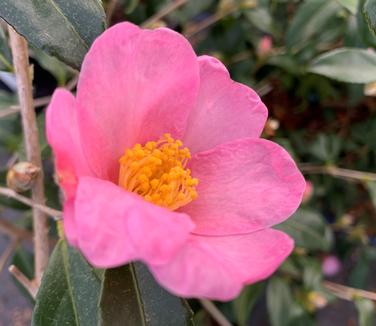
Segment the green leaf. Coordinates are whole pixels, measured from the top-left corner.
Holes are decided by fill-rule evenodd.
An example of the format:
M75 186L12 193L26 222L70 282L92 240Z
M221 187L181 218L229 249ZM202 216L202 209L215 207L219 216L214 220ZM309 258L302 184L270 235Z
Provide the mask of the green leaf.
M340 48L321 55L314 60L308 69L311 72L344 82L355 83L369 83L376 80L376 53L374 52L363 49L349 48Z
M347 9L354 15L357 13L359 2L359 0L337 0L341 5Z
M90 326L98 324L97 315L98 306L101 284L100 272L93 269L80 254L74 249L68 246L66 242L61 240L56 246L51 256L48 267L43 277L41 286L38 293L34 310L32 322L32 326L65 325L86 325Z
M304 260L303 279L303 283L306 289L313 290L319 290L321 287L322 278L323 278L321 265L319 264L317 260L313 259L306 259Z
M376 35L376 2L373 0L366 0L366 1L363 8L363 12L370 28Z
M102 33L105 27L105 16L104 11L99 0L86 0L82 1L70 0L35 0L31 1L19 0L2 0L0 8L0 16L4 19L29 41L33 45L60 59L75 68L79 68L84 56L92 43L97 36Z
M301 307L296 304L293 300L291 291L289 286L286 281L279 277L274 277L268 282L267 291L267 307L268 313L270 320L271 326L278 326L297 325L291 322L296 318L301 317L304 313Z
M244 288L240 295L232 302L233 309L237 320L237 323L241 326L247 325L247 320L251 313L253 308L264 289L264 283L257 283L253 285Z
M179 298L175 297L167 292L157 284L146 267L140 263L134 263L121 267L107 270L104 275L104 279L100 304L101 325L106 326L122 326L126 320L128 325L152 326L153 325L176 326L189 324L192 317L187 304Z
M11 54L5 34L2 28L0 26L0 70L4 70L11 71L13 70L12 63L12 58Z
M329 24L340 8L338 3L333 0L317 0L313 1L306 1L300 6L293 19L287 31L286 42L287 47L291 48L295 46L302 46L305 42L310 40L315 36L320 34L325 31L327 24Z
M374 181L370 181L366 183L367 188L369 192L372 202L375 208L376 208L376 182Z
M272 18L269 11L265 8L257 8L246 11L246 15L249 21L257 28L261 31L265 32L266 33L272 34Z
M355 300L355 305L357 309L358 312L359 326L372 326L374 325L375 317L375 307L373 301L366 299L362 298L358 298L356 299Z
M275 227L276 228L285 232L291 236L295 241L295 245L311 250L322 250L326 251L330 249L333 239L332 231L326 224L323 219L318 213L308 210L301 209L290 218L281 224Z

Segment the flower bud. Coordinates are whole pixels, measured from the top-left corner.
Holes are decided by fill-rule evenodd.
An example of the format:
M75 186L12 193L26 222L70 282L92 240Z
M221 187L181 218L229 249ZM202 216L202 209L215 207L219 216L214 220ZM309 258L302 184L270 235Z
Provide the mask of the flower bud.
M34 184L36 179L40 172L40 168L29 162L19 162L14 165L8 170L7 177L7 186L11 189L17 192L24 192L31 189Z
M303 203L309 201L311 198L313 194L313 186L312 182L308 181L306 181L306 186L305 190L303 194L303 198L302 201Z
M269 36L263 36L260 40L258 45L257 48L257 52L260 57L264 57L268 55L272 51L273 45L273 41L271 37Z
M340 261L336 256L331 255L325 257L322 262L322 270L324 275L328 277L330 277L336 275L341 269L342 265Z
M315 291L312 291L308 293L308 298L307 298L310 305L313 309L311 310L315 311L317 309L318 309L322 308L326 306L328 302L326 298L320 293Z

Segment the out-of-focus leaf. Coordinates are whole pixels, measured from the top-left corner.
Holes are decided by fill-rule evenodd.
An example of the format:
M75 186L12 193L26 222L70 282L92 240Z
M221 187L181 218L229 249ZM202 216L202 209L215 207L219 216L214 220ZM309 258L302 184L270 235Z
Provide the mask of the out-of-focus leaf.
M321 282L323 277L322 272L321 266L320 265L317 261L316 259L305 259L304 263L303 278L303 282L305 287L310 290L316 290L321 288Z
M58 58L77 69L80 67L83 58L91 44L98 35L102 33L105 27L105 15L100 0L94 0L77 1L73 0L35 0L31 1L17 0L2 0L0 8L0 16L10 24L32 44L36 47L41 49Z
M104 280L101 297L100 304L101 326L123 326L125 322L130 325L138 325L153 326L161 325L170 326L189 325L191 321L192 316L187 304L179 298L173 296L159 286L145 266L140 263L133 263L123 267L107 270L104 275Z
M237 320L237 323L241 326L246 325L248 317L249 317L252 310L264 288L264 283L257 283L253 285L244 288L240 295L232 302L233 309Z
M266 8L256 8L247 11L246 14L247 17L252 24L261 31L265 32L266 33L272 34L272 18L269 12Z
M313 1L307 1L300 5L288 29L286 39L286 45L291 48L297 45L301 46L302 45L316 35L318 35L326 29L326 25L330 22L337 13L340 7L340 5L334 0L315 0Z
M369 83L376 80L376 54L374 51L370 50L351 48L341 48L326 53L318 57L313 61L308 70L311 72L344 82L355 83Z
M26 250L21 246L19 246L14 253L14 254L11 260L11 264L16 266L28 279L33 279L34 275L34 255L28 251ZM34 300L24 287L25 286L21 285L17 279L13 277L13 279L20 292L32 302L34 301Z
M290 315L289 313L292 302L292 296L288 285L281 278L273 277L269 282L267 288L267 304L268 312L270 320L272 326L284 326L289 324L290 320Z
M348 281L350 286L358 288L363 288L367 286L368 278L370 274L370 266L376 259L376 255L375 257L376 250L375 248L366 246L360 250L357 256L356 263L354 267L351 271Z
M373 326L375 321L375 307L373 301L372 301L368 299L361 298L357 298L356 300L355 298L355 305L357 309L358 313L359 326Z
M60 241L56 246L51 256L48 267L43 277L41 286L38 293L34 310L32 322L32 326L67 325L86 325L90 326L94 325L98 325L97 315L99 298L101 285L101 276L99 271L94 270L78 252L67 245L65 241Z
M302 316L304 313L303 309L294 302L290 288L286 281L281 278L277 277L273 277L268 283L267 288L267 307L268 313L270 320L271 326L281 326L294 325L293 320Z
M359 2L359 0L337 0L340 4L350 11L351 13L355 15L357 13Z
M126 1L125 8L125 13L128 14L132 13L135 9L139 3L139 0L126 0L125 3Z
M32 279L34 276L34 256L23 248L22 247L18 247L13 256L12 260L12 264L16 266L27 278Z
M2 28L0 26L0 70L6 70L10 71L13 69L12 66L12 58L11 54L5 34Z
M376 1L372 0L366 0L365 4L364 5L363 11L369 26L373 31L376 35Z
M374 181L370 181L366 183L370 196L374 206L375 206L376 209L376 182Z
M320 133L311 146L311 153L317 158L323 161L324 163L329 164L335 163L340 153L342 142L340 138L336 135L329 135L322 133Z
M280 55L271 56L267 59L267 63L274 66L278 67L293 75L297 75L303 72L303 69L301 65L295 60L293 56L285 54Z
M42 51L37 49L34 49L32 55L38 62L41 67L42 67L49 72L54 76L59 86L64 86L69 78L69 76L73 74L68 70L66 65L65 64L54 57L49 55Z
M332 244L333 236L331 229L326 224L320 215L310 210L301 209L286 221L275 227L290 235L294 239L297 246L312 250L329 250Z

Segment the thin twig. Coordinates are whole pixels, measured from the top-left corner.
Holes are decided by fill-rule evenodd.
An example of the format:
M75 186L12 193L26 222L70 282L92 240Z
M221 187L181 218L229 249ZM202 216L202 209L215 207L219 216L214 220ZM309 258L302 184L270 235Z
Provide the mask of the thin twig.
M156 22L160 21L163 18L168 15L175 10L187 3L190 0L174 0L176 1L172 1L155 14L142 23L141 26L145 28L149 28L153 26Z
M355 298L359 297L371 300L376 301L376 293L360 289L350 287L328 281L323 281L323 283L324 287L336 296L343 299L351 301Z
M187 38L191 38L203 30L214 24L228 15L238 10L240 6L234 6L230 9L216 12L216 13L208 17L204 20L194 26L190 29L185 32L184 34Z
M20 35L9 25L9 34L18 89L18 95L20 103L22 123L24 135L26 154L28 161L42 169L35 181L35 184L31 190L32 195L32 199L36 204L44 206L45 201L42 166L35 110L33 105L32 90L32 82L30 77L28 48L26 40ZM33 223L34 237L35 259L35 279L38 286L42 277L43 272L47 266L49 255L48 222L46 214L42 211L33 207Z
M349 179L354 180L366 182L369 181L376 181L376 173L365 172L347 169L339 168L335 166L329 165L325 166L325 165L301 164L300 169L303 173L310 174L327 174L339 178Z
M7 235L11 238L13 239L28 240L32 240L32 234L26 230L22 228L18 227L4 219L0 219L0 232L1 232Z
M21 108L19 105L13 105L9 107L9 108L1 110L0 113L0 118L4 118L6 117L20 112ZM50 102L51 98L50 96L48 96L44 97L38 98L33 101L33 106L36 107L41 107L46 105Z
M18 280L29 293L31 296L31 297L35 299L38 289L38 285L33 281L28 279L15 265L11 265L9 268L9 272Z
M106 11L106 20L107 26L110 26L111 20L111 19L118 4L118 0L110 0L107 6Z
M57 220L61 219L62 215L62 212L58 210L49 207L38 203L35 201L29 198L19 194L13 190L9 188L4 187L0 187L0 195L3 195L9 197L18 201L33 208L50 216Z
M222 313L211 301L204 299L200 299L199 301L203 307L217 323L221 326L232 326L232 325L226 318Z
M0 273L1 273L7 261L13 252L17 247L19 243L19 240L17 239L13 239L5 250L2 254L0 258Z
M13 105L5 109L0 110L0 119L3 118L7 117L14 114L19 113L21 109L20 105ZM33 104L34 108L42 107L48 105L51 100L51 96L46 96L34 99ZM69 90L73 90L76 86L78 81L78 75L76 75L66 84L65 88Z

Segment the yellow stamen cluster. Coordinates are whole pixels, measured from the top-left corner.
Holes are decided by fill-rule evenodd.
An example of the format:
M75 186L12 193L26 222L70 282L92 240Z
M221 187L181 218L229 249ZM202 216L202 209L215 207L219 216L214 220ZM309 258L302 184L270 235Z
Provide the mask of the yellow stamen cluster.
M191 171L186 168L190 155L188 148L183 148L183 143L179 140L174 140L169 134L165 134L158 142L152 141L148 142L143 146L139 144L134 145L132 149L127 149L125 153L120 159L119 185L125 189L144 197L148 201L158 205L164 207L174 210L187 204L197 197L196 187L199 181L191 176Z

